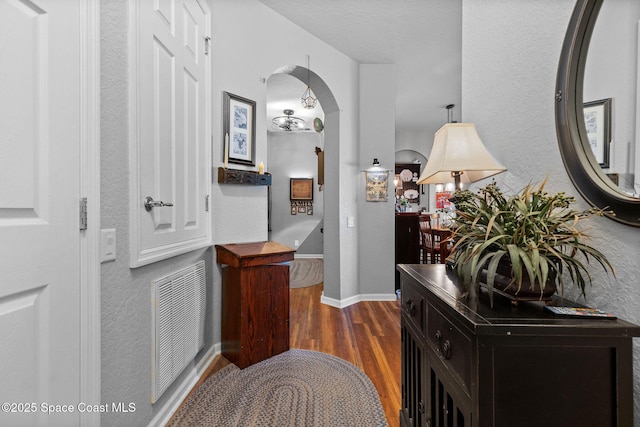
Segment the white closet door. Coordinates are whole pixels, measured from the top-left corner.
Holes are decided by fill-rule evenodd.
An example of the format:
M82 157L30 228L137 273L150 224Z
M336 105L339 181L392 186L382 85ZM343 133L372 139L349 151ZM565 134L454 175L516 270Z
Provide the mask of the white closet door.
M207 203L208 187L211 183L210 126L210 58L207 47L210 22L210 15L204 1L189 0L161 1L139 1L132 4L136 25L135 57L133 62L136 78L132 88L133 106L132 158L131 243L131 265L135 267L197 249L211 244L211 227ZM143 201L149 196L157 204L148 211Z
M80 241L79 219L80 133L83 126L80 105L82 77L80 43L81 1L0 0L0 170L0 392L1 398L0 425L12 426L51 425L78 426L80 420L76 405L80 402ZM73 412L63 412L47 415L42 404L72 405Z

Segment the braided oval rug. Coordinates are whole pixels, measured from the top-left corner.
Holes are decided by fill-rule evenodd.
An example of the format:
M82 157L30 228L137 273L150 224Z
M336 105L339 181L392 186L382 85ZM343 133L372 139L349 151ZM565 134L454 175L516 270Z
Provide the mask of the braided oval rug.
M300 259L295 259L290 262L290 288L297 288L313 286L323 282L323 259L313 258L298 258Z
M187 401L175 416L169 426L216 426L324 426L336 427L341 426L388 426L377 392L369 378L358 368L350 363L337 357L315 351L293 349L241 370L232 364L225 367L206 380L202 385Z

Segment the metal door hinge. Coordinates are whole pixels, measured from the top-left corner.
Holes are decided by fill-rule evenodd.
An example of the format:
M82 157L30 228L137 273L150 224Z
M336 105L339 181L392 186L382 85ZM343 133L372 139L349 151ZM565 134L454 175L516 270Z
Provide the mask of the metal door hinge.
M209 210L209 202L210 196L207 194L205 198L205 211L208 212Z
M79 229L82 230L87 230L88 223L87 214L87 198L85 197L81 197L79 201Z
M204 54L207 55L209 54L210 45L211 39L211 37L207 36L208 37L204 37Z

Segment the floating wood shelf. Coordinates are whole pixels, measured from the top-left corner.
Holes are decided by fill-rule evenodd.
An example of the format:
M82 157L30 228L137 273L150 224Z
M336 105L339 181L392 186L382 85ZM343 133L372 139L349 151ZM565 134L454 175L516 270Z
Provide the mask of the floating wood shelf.
M230 169L222 167L218 167L218 183L223 184L230 184L253 185L259 186L260 185L271 185L272 178L270 173L259 174L258 172L253 171Z

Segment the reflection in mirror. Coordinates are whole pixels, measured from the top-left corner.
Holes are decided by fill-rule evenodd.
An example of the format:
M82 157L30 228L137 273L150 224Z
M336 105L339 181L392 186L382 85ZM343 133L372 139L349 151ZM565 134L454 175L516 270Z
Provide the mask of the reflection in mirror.
M607 17L603 19L604 34L594 35L594 28L602 26L598 20L599 12L603 6L612 3L625 6L621 16L631 16L631 10L638 9L637 0L577 0L567 30L559 62L556 90L556 127L560 151L568 174L575 186L585 199L594 206L606 210L605 215L624 224L640 227L640 201L638 183L640 175L635 169L638 164L635 141L640 130L636 130L636 123L640 125L637 91L638 85L638 70L636 65L638 32L638 13L622 29L619 21L623 18ZM619 49L622 42L613 36L614 32L619 37L629 37L624 33L631 33L633 47ZM611 117L608 130L611 134L610 145L604 122L609 106ZM594 49L590 50L591 35L602 40L594 41ZM589 135L585 121L585 112L589 114ZM599 58L598 51L606 56ZM621 49L621 56L615 55ZM598 124L602 126L599 133Z
M634 197L639 197L640 189L640 165L637 139L639 135L640 121L637 121L638 91L638 71L636 62L638 55L638 22L640 18L640 3L636 0L606 0L602 4L596 20L588 50L584 72L583 97L585 108L585 121L587 136L597 163L612 181L623 191Z

